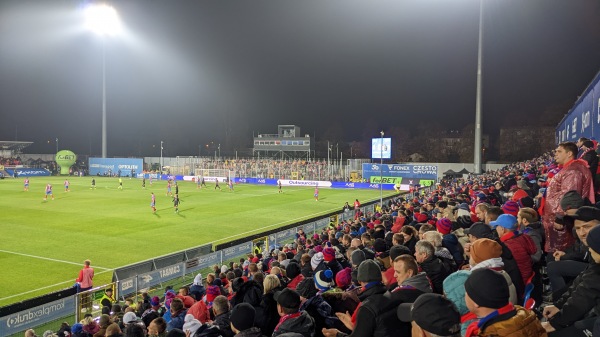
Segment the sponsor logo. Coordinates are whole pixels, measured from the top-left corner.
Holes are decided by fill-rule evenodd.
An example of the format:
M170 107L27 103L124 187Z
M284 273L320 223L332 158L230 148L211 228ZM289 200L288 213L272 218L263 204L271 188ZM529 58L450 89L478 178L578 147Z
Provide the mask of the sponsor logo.
M8 328L21 326L41 319L45 316L48 316L56 312L59 312L65 309L65 300L61 300L60 302L56 303L49 304L42 306L37 309L24 312L13 315L8 317L6 323Z
M144 275L141 277L143 282L146 283L150 283L153 279L151 275Z
M261 184L265 184L266 182L266 180L264 179L259 179L258 178L257 183Z
M373 183L392 184L398 184L402 182L402 177L383 177L371 176L370 178L370 182Z
M354 183L346 183L345 186L350 188L354 188Z
M129 279L129 280L124 281L121 283L121 287L122 291L124 291L128 289L133 288L134 284L133 279Z
M58 158L56 159L63 160L72 160L72 161L76 160L76 156L74 155L60 155L60 154L56 156Z
M372 165L372 170L374 171L378 171L379 170L379 166L377 165Z
M181 269L180 270L180 265L175 265L173 266L167 267L159 271L160 277L163 278L179 273Z

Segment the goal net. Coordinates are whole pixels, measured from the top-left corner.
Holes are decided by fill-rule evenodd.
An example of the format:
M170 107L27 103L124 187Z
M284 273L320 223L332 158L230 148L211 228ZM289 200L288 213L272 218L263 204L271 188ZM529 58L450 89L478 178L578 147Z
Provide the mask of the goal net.
M196 179L204 178L206 182L213 182L218 179L219 182L225 182L236 177L235 171L226 169L195 169L195 173Z

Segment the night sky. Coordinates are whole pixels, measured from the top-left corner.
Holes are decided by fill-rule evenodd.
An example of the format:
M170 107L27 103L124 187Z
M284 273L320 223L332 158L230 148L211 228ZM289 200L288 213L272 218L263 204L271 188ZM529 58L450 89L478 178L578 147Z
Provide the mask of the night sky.
M364 141L364 126L379 130L395 126L408 128L437 123L448 129L461 129L474 121L475 109L479 0L308 0L276 1L124 0L108 2L116 8L124 28L122 35L105 39L108 133L108 156L158 156L161 139L170 155L197 155L201 144L212 142L238 146L250 147L253 134L276 133L278 124L295 124L318 139L337 131L345 141ZM102 39L85 30L82 9L85 2L69 0L4 0L0 2L0 140L34 141L27 153L53 153L55 148L54 138L59 138L60 148L83 154L101 154ZM560 119L600 69L600 0L486 0L484 5L483 132L494 136L502 126L531 125L543 113L558 110ZM549 125L558 124L556 113Z

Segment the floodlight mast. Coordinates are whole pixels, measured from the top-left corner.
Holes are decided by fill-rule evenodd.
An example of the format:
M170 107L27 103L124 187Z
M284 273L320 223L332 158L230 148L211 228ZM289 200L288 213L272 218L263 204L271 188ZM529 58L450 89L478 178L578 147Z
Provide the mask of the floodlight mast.
M91 31L98 35L102 38L102 158L107 158L107 129L106 106L106 68L105 45L105 37L117 35L120 31L120 24L117 13L113 7L105 4L98 4L94 5L90 5L85 9L86 27Z

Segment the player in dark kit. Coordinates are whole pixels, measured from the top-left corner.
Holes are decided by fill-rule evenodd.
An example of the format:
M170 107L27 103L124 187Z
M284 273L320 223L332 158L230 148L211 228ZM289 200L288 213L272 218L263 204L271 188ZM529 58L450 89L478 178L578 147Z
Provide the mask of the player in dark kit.
M145 190L146 185L145 187L146 181L145 176L142 181L142 189L143 187Z
M277 181L278 187L278 193L282 193L282 187L281 180L279 180Z
M217 177L215 181L215 186L214 188L216 191L217 187L220 191L222 189L220 188L218 179Z
M179 207L180 200L178 196L178 194L174 194L176 195L173 198L173 202L175 210L175 213L178 213L179 209L178 211L178 205Z

